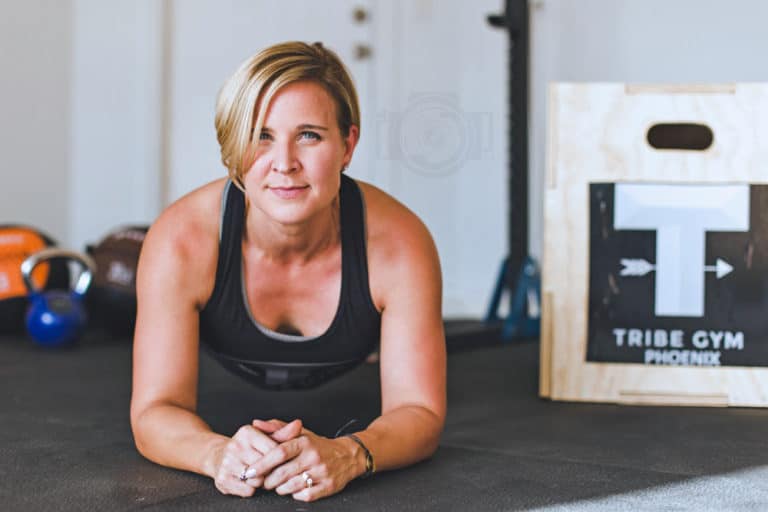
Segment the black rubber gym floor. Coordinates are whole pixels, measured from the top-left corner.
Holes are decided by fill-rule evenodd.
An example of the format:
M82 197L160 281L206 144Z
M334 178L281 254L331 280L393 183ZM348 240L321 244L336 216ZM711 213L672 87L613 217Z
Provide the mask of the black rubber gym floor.
M479 338L475 350L453 351L449 358L449 415L441 446L432 459L412 467L352 483L340 494L308 505L264 491L247 500L220 495L208 478L156 466L140 457L133 446L128 417L130 385L130 341L92 332L74 349L46 352L22 337L0 337L0 511L85 510L430 511L575 510L768 510L768 409L641 407L547 402L537 397L538 345L532 341L493 347ZM378 367L368 364L313 392L270 393L257 390L202 357L199 412L217 431L230 434L253 417L290 419L299 416L316 432L329 434L351 417L371 419L379 408ZM473 345L464 339L462 349Z

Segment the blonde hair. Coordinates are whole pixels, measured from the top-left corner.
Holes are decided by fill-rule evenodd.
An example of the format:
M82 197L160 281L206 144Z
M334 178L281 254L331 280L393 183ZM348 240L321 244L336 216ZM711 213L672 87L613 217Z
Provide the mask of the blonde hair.
M288 84L299 81L313 81L324 87L336 103L337 122L343 137L348 136L351 125L360 126L360 115L357 94L349 72L336 54L318 42L311 44L295 41L282 43L266 48L244 62L226 82L219 93L216 105L215 125L223 163L227 168L230 179L243 190L243 176L253 163L253 137L261 133L267 108L276 92Z

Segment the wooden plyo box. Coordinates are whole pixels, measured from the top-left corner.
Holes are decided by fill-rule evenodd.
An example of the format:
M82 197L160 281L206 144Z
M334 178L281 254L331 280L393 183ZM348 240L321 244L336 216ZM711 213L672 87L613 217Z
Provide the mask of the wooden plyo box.
M542 289L542 316L540 395L557 400L652 404L726 406L768 406L768 84L679 85L635 85L596 83L559 83L550 85L549 96Z

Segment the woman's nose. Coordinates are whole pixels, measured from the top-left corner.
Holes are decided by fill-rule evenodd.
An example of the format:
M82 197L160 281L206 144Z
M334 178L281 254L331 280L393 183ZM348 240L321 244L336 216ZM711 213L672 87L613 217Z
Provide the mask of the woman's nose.
M275 151L272 163L272 169L274 172L285 173L289 173L298 170L298 163L293 149L290 143L283 143L281 144L276 144L274 148Z

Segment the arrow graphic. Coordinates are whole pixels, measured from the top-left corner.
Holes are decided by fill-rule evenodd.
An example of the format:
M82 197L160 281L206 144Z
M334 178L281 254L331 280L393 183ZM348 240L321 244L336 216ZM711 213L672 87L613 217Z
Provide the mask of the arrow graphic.
M733 267L725 261L718 258L714 266L705 266L704 268L705 272L715 272L717 279L720 279L733 271Z
M643 259L621 259L620 261L623 267L620 272L620 276L643 276L655 270L656 266ZM715 265L704 266L704 272L715 272L717 279L721 279L733 271L732 265L722 259L718 258Z
M621 264L625 266L620 271L620 276L643 276L656 269L654 265L643 259L621 259Z

